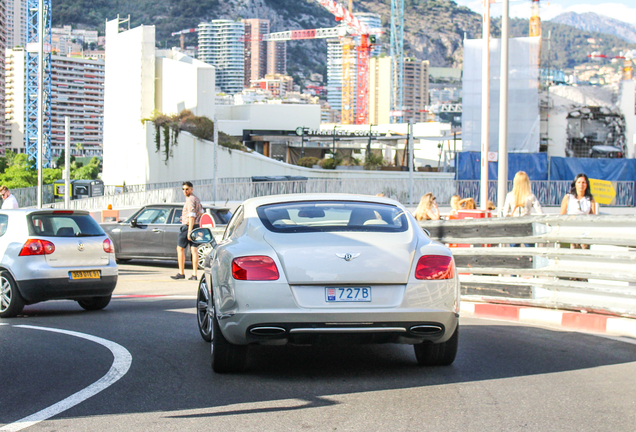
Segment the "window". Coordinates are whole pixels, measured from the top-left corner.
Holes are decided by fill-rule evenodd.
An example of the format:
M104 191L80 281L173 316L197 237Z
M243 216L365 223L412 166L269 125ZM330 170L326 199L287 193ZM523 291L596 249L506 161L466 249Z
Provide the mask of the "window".
M28 217L30 235L35 236L60 237L104 236L104 232L94 219L89 215L75 214L71 212L67 213L58 213L55 212L46 214L32 213Z
M408 226L408 222L403 210L393 205L359 202L333 201L314 201L312 202L298 202L267 205L258 207L257 212L261 221L270 231L283 233L302 232L355 231L374 232L404 232Z
M242 223L243 219L243 207L241 206L236 212L231 219L226 228L223 238L223 240L230 238L238 226Z
M6 233L7 229L8 221L8 216L3 214L1 215L0 216L0 236L2 236Z
M137 223L142 225L151 224L163 224L167 223L168 216L171 209L165 208L147 208L138 214L136 218Z

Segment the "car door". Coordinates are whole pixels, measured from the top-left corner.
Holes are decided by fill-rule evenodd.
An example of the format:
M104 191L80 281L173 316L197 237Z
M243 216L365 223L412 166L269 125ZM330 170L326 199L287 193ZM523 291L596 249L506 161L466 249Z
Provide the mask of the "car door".
M182 225L180 218L182 213L182 208L173 208L170 216L169 221L165 229L164 238L164 249L169 250L171 254L176 257L176 248L178 240L180 229Z
M166 258L170 257L173 258L175 254L174 249L168 251L164 245L164 237L172 207L154 206L144 208L136 215L131 219L131 223L123 228L121 234L122 253L128 256L143 257Z

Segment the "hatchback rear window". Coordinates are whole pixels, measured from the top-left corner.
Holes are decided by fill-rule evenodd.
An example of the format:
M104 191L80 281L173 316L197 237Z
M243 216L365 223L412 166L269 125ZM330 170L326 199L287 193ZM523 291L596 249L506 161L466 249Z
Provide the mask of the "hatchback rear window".
M361 202L329 201L313 201L311 202L299 202L265 205L257 208L257 212L261 221L270 231L279 232L315 232L338 231L391 232L404 232L408 226L407 218L402 209L393 205Z
M28 216L30 235L35 236L60 237L76 237L99 236L105 235L102 229L90 215L67 213L53 213L39 214L35 213Z

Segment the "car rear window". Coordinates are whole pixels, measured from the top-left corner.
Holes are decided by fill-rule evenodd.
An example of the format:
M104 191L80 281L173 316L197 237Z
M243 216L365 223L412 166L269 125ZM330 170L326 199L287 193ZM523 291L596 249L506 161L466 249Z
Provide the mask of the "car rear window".
M76 237L99 236L105 235L102 229L90 215L69 213L53 213L39 214L35 213L28 216L30 235L35 236L60 237Z
M299 202L275 204L260 206L256 209L260 219L267 229L274 232L314 232L353 231L376 232L404 232L408 226L407 217L401 208L388 204L340 201L309 201L307 202Z
M0 236L2 236L6 233L7 229L8 221L8 216L6 215L0 215Z

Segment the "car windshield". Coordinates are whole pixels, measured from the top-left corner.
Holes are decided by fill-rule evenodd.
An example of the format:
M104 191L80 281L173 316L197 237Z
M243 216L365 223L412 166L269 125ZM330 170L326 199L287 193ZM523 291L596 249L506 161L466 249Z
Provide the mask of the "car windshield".
M404 232L408 226L407 218L402 209L393 205L350 201L307 201L265 205L257 207L257 212L260 219L267 229L274 232L288 233L297 232L355 231L374 232Z
M82 214L75 214L71 212L51 213L41 214L35 213L28 216L30 235L35 236L60 237L74 237L101 236L105 235L102 229L90 215Z

